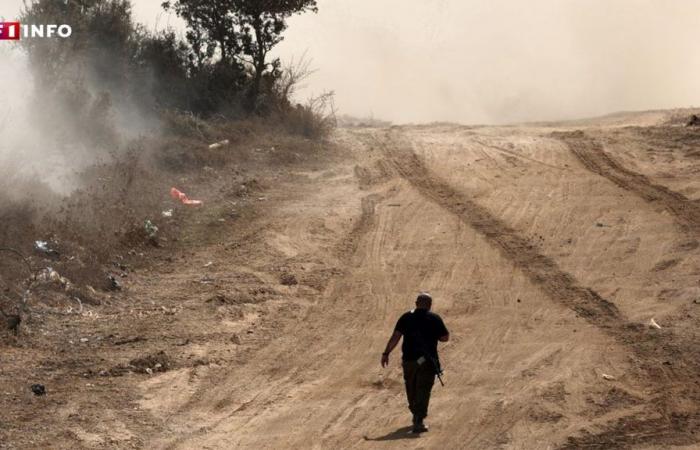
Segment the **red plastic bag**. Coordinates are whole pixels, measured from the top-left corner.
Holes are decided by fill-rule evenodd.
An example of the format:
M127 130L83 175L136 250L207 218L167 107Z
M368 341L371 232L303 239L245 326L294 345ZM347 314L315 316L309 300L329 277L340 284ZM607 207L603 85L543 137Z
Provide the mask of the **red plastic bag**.
M186 194L180 191L173 186L170 191L171 196L174 200L178 200L185 205L194 206L200 206L203 202L199 200L192 200L188 198Z

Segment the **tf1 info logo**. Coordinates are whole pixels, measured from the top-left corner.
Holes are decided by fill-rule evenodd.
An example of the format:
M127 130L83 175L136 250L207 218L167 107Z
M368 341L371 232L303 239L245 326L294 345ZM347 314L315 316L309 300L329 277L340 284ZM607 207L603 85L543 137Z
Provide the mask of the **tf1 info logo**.
M70 37L72 33L72 29L70 25L64 24L59 25L55 24L41 25L34 25L20 24L20 22L0 22L0 40L18 40L26 38L50 38L55 37L66 38Z

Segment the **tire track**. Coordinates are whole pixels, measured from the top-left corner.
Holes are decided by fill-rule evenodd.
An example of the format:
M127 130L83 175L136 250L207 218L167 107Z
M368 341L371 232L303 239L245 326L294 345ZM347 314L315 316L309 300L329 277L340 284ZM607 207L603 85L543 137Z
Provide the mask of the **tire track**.
M431 173L408 144L389 134L378 144L399 175L425 196L440 205L481 234L536 285L540 287L553 301L567 307L630 350L633 373L627 374L647 387L651 400L646 403L643 411L590 430L582 429L579 434L570 436L560 448L624 448L636 445L694 444L700 441L700 436L694 431L700 429L700 350L697 333L669 330L651 330L644 325L628 322L614 304L603 298L593 290L580 285L574 276L562 270L553 259L539 253L533 244L481 206ZM651 196L658 191L666 194L653 198L675 199L673 205L688 226L692 225L693 215L681 206L681 201L664 188L659 189L632 176L637 181L633 186Z
M637 195L649 203L660 205L673 215L684 230L688 232L700 230L700 206L680 193L671 190L663 186L652 183L646 176L630 170L621 165L605 152L601 143L588 136L582 130L571 132L556 132L551 135L565 143L572 152L588 170L611 181L620 187Z
M409 149L404 151L398 150L392 145L383 144L383 149L389 160L400 175L423 194L456 216L462 221L473 228L499 249L503 255L517 267L536 285L540 287L555 301L563 304L591 323L603 329L618 328L627 323L616 306L591 289L581 286L572 275L562 270L553 259L539 253L534 245L487 210L430 173L414 152Z

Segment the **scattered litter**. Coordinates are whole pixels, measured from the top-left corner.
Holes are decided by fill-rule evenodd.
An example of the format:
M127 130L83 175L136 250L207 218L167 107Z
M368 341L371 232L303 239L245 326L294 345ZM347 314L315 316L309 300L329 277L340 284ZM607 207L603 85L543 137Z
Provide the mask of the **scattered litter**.
M111 290L121 290L122 288L121 284L119 282L114 275L109 275L108 278L108 288Z
M46 394L46 390L44 385L40 384L33 384L31 387L32 392L37 396L41 396Z
M173 209L170 209L162 211L162 216L168 218L173 217Z
M207 276L204 276L198 281L203 284L207 284L215 282L215 279Z
M268 199L265 197L258 197L259 202L260 201L264 201Z
M202 201L198 200L193 200L189 199L187 195L174 187L172 187L170 191L171 197L176 200L178 200L185 205L192 206L197 206L202 205Z
M149 368L145 368L145 372L150 375L153 374L153 369Z
M79 309L75 312L75 314L81 315L83 312L83 305L81 300L77 297L72 297L78 304L79 305ZM70 306L67 309L67 314L72 314L74 313L73 308L74 307Z
M209 145L209 149L215 149L229 144L229 140L227 139Z
M204 269L205 268L211 267L213 265L213 261L210 261L203 265Z
M661 329L661 326L656 322L654 318L651 318L649 324L649 326L657 329Z
M144 224L144 228L147 234L150 239L155 239L157 235L158 231L158 227L154 225L151 221L152 220L146 220Z
M617 379L613 376L608 374L602 373L601 375L603 379L611 381Z
M70 288L70 284L69 280L62 276L56 271L52 267L48 267L42 270L37 277L38 280L42 282L51 282L59 284L66 289Z
M86 343L90 340L87 338L81 338L79 339L81 343Z
M44 241L38 240L34 242L34 248L38 251L47 255L52 256L58 256L59 254L58 252L50 247L48 242L46 241Z

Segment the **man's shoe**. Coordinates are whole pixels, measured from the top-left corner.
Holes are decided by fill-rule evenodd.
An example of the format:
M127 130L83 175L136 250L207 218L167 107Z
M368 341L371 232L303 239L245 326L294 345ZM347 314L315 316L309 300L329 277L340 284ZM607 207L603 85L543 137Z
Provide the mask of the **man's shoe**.
M421 433L428 432L428 427L421 421L413 424L412 433Z

